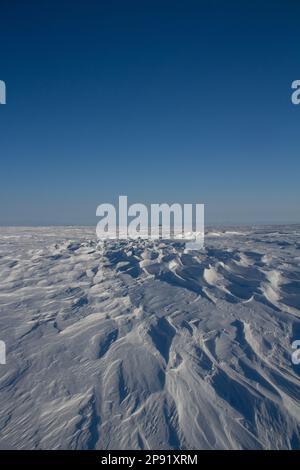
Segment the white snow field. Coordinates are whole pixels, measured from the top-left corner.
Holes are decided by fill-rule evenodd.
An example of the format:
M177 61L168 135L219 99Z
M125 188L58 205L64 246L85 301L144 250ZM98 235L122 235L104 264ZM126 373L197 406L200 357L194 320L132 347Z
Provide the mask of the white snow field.
M0 365L0 449L287 449L300 447L300 366L292 363L292 342L300 337L300 226L286 226L233 228L228 230L215 228L206 234L204 251L184 253L184 243L142 240L97 242L94 228L0 228L0 339L7 343L6 365Z

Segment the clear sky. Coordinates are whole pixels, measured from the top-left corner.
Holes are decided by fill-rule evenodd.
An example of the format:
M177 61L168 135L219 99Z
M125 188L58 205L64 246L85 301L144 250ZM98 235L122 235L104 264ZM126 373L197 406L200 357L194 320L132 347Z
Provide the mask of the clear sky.
M7 105L0 105L0 224L96 224L96 205L105 202L115 202L119 194L129 195L129 202L205 202L207 222L300 222L300 151L300 107L291 103L291 82L300 78L300 2L289 0L228 0L186 1L169 0L107 0L45 1L0 0L0 78L7 84Z

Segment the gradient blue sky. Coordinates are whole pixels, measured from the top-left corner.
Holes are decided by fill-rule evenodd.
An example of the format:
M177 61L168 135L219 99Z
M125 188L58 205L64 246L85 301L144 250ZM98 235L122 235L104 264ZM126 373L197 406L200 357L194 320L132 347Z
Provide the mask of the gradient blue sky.
M0 224L94 224L96 207L103 202L115 202L119 194L128 194L130 202L205 202L207 222L300 222L299 187L300 107L291 104L291 82L300 78L300 2L286 0L258 1L189 0L97 1L22 1L0 0L0 78L7 84L7 105L0 107L0 174Z

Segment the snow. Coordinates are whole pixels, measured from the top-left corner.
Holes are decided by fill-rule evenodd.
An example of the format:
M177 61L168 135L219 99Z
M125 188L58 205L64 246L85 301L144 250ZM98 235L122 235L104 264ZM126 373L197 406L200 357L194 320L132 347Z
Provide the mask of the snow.
M300 367L292 364L292 342L300 337L300 226L292 226L213 228L206 234L204 250L186 252L182 241L141 240L121 241L97 241L94 228L74 227L0 228L0 340L5 341L7 350L6 365L0 365L0 449L287 449L300 447Z

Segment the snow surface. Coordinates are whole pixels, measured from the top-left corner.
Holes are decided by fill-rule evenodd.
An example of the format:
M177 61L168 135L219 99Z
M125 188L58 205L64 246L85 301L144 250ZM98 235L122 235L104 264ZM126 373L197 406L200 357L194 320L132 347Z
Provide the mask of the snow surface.
M184 243L142 240L97 242L94 228L0 228L0 338L7 344L7 364L0 367L0 449L13 449L284 449L300 447L300 366L292 365L292 341L300 338L300 226L214 228L206 234L204 251L184 253Z

